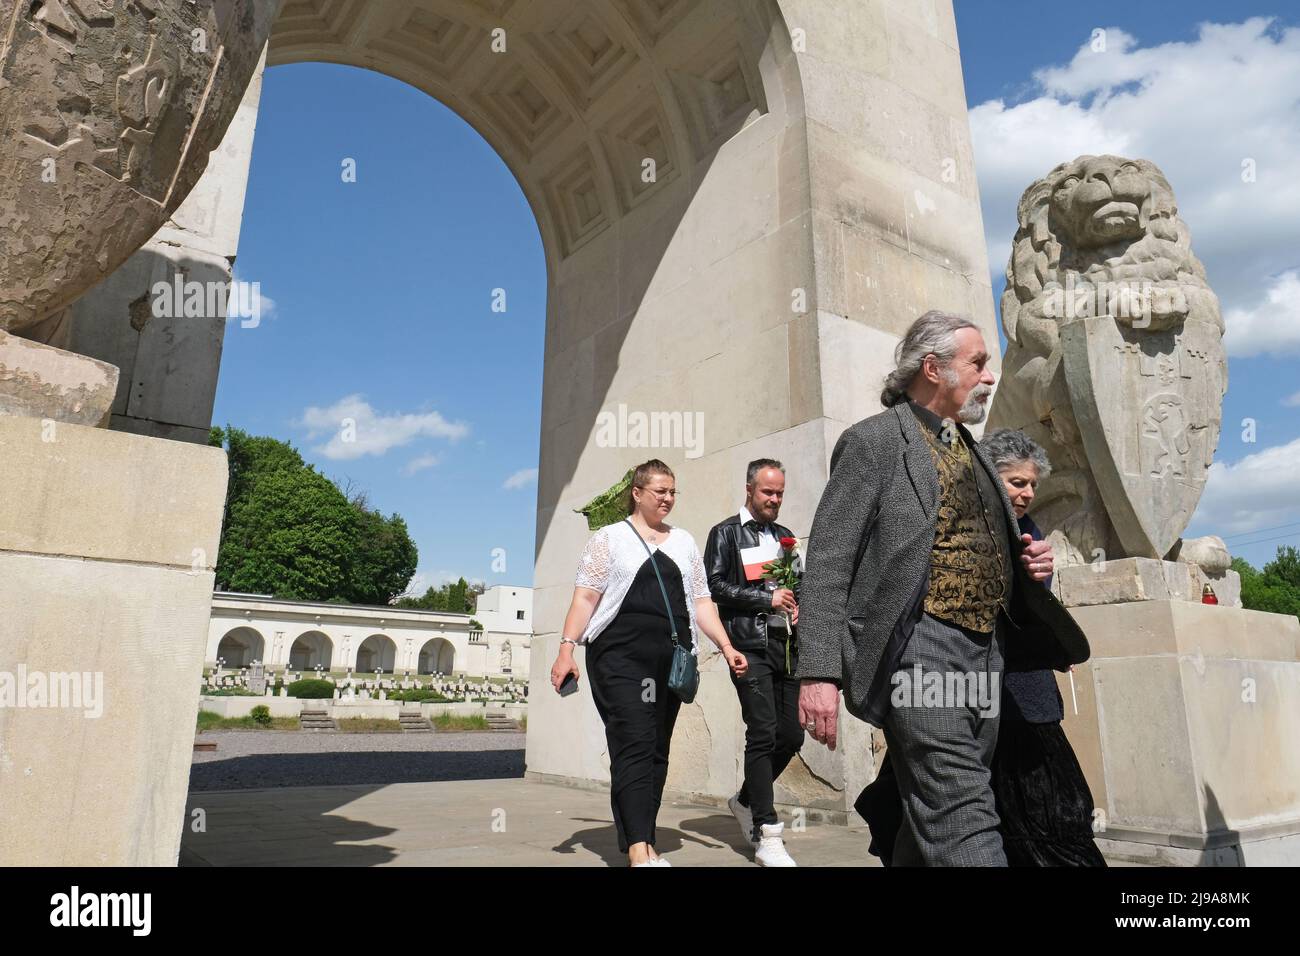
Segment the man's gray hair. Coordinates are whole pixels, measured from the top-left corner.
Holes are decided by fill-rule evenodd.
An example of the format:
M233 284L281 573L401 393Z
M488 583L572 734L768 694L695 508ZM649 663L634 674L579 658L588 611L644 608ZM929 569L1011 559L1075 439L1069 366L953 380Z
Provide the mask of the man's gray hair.
M785 475L785 470L782 464L779 460L768 458L760 458L750 462L747 468L746 479L746 485L752 485L760 471L767 468L773 468Z
M1021 430L1003 428L986 433L980 443L980 447L986 452L998 471L1030 462L1036 467L1040 481L1046 478L1052 468L1045 450Z
M906 400L908 387L920 370L927 355L934 354L943 365L955 358L957 350L955 334L961 328L979 329L970 318L933 310L922 314L910 327L896 348L895 355L896 369L886 376L880 402L887 408Z

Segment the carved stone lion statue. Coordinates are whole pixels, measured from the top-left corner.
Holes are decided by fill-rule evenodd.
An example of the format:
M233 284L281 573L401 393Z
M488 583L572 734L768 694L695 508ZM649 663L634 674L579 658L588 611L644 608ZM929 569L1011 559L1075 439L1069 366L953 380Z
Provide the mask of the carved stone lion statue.
M1129 556L1164 558L1179 550L1179 536L1194 512L1218 438L1226 374L1219 303L1191 246L1188 228L1179 216L1172 189L1160 170L1147 160L1085 155L1058 166L1023 192L1002 302L1002 320L1008 346L988 425L1023 429L1046 449L1053 469L1039 489L1032 516L1052 541L1062 564Z

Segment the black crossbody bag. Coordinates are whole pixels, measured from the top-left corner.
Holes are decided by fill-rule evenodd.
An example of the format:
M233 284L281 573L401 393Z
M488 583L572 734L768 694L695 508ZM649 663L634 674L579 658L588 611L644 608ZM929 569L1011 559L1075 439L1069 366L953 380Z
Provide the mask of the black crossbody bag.
M678 642L675 620L663 580L653 553L629 519L624 519L645 549L655 572L670 624L673 655L669 673L668 684L670 690L680 698L683 703L691 703L695 698L699 684L698 664L695 655Z

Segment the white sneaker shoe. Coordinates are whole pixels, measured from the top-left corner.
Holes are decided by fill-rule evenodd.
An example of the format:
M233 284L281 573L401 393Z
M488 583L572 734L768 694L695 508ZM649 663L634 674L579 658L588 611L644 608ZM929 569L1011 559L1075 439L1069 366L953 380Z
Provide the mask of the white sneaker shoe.
M739 792L728 800L728 806L738 822L742 829L746 842L752 846L758 845L753 836L753 819L751 809L739 804Z
M764 867L796 867L796 863L786 851L782 837L784 825L781 821L775 824L762 824L761 829L761 836L755 856L755 861Z
M664 857L658 857L650 862L650 865L661 867L671 867L671 863Z

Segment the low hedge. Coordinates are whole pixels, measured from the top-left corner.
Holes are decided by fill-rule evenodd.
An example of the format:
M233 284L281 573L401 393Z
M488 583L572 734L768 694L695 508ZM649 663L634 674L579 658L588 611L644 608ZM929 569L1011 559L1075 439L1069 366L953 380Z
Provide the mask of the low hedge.
M403 702L451 702L449 698L434 689L408 689L390 693L387 699Z
M287 696L300 699L332 699L335 689L335 685L332 681L311 678L294 681L287 686Z

